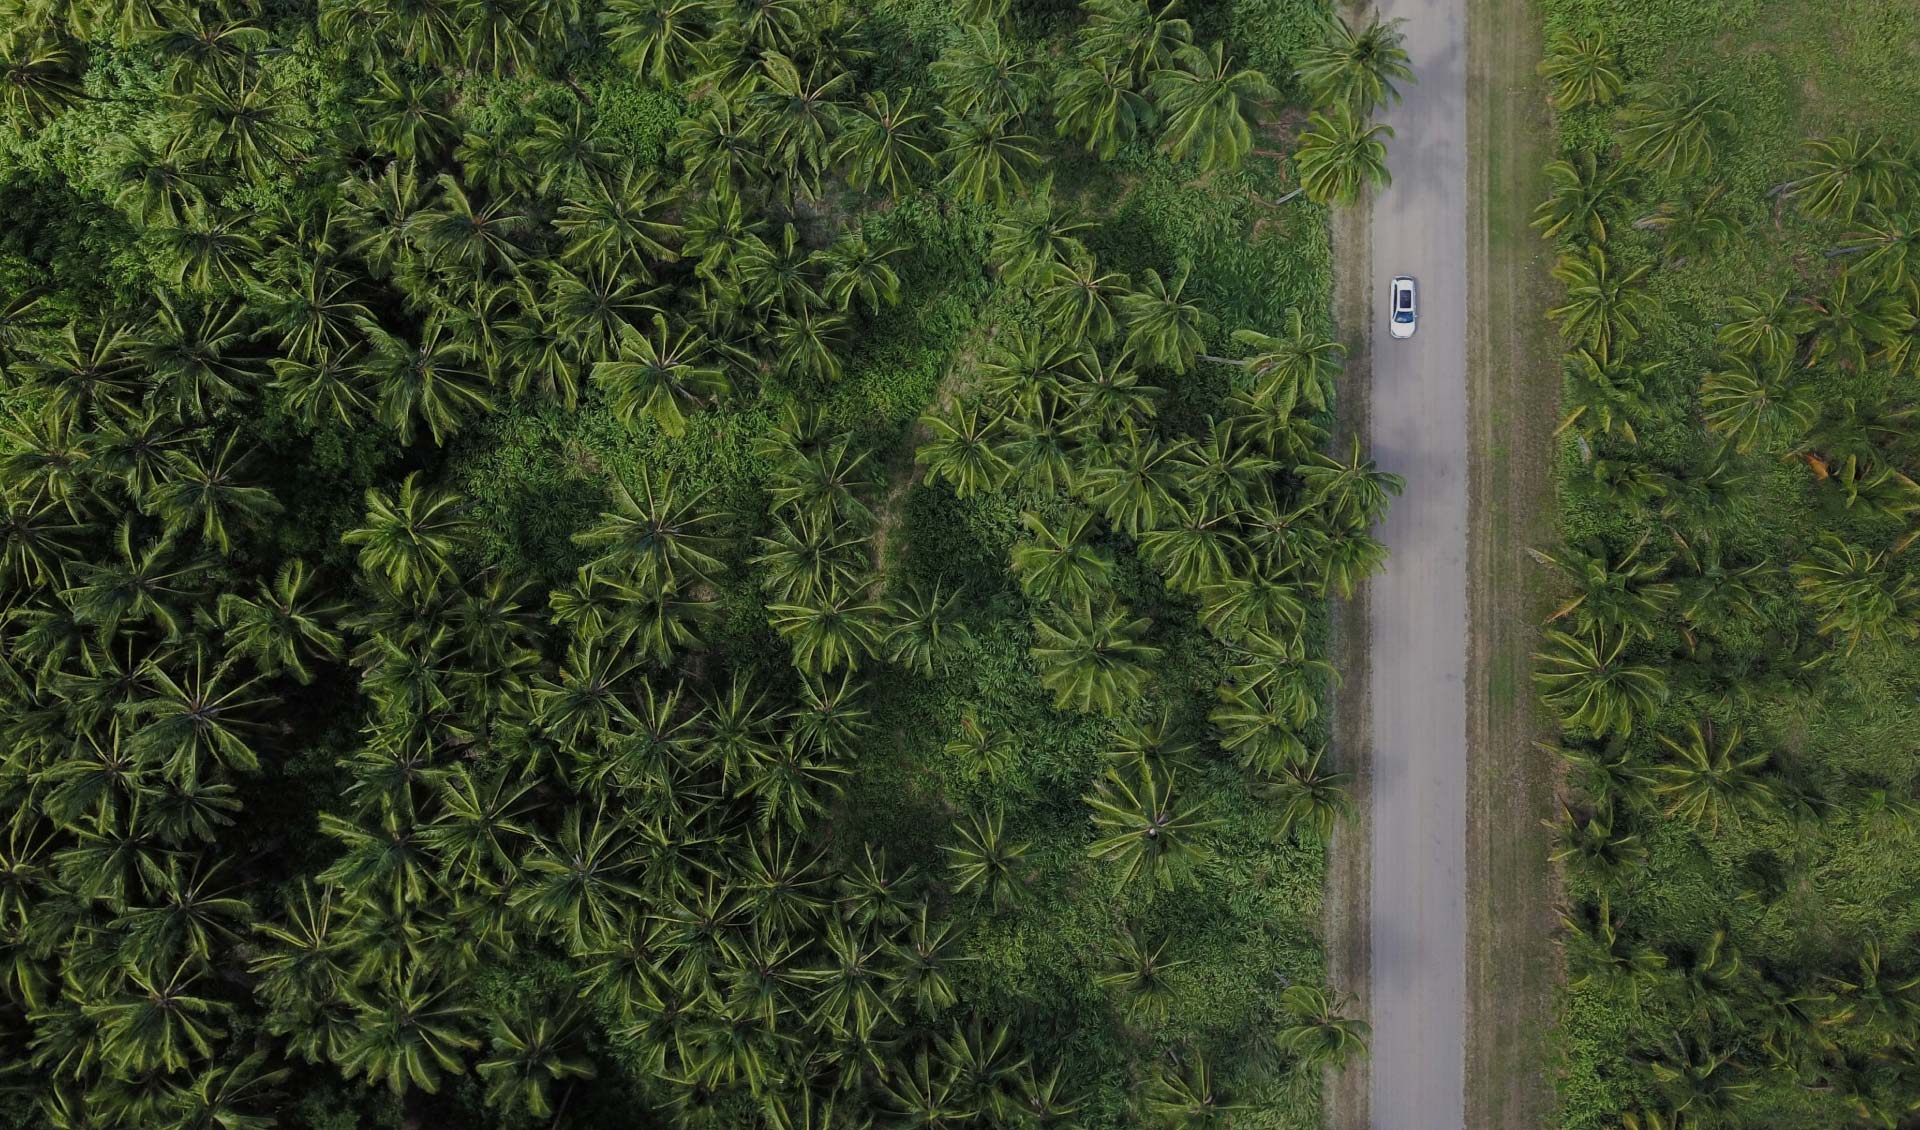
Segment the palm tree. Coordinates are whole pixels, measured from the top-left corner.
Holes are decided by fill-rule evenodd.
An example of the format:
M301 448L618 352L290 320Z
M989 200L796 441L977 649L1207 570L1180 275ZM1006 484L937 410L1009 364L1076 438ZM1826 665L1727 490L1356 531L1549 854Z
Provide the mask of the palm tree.
M1626 930L1626 918L1613 911L1609 895L1602 893L1597 903L1582 902L1561 918L1566 930L1569 964L1575 976L1567 985L1576 992L1596 988L1624 996L1637 1006L1643 992L1657 985L1667 962L1666 956Z
M1813 393L1785 355L1775 354L1775 361L1757 365L1745 357L1731 357L1725 367L1709 372L1701 379L1700 402L1703 421L1709 430L1726 436L1740 453L1775 450L1796 445L1812 426L1817 412Z
M1648 84L1637 99L1619 112L1620 134L1625 157L1668 178L1684 178L1709 171L1713 160L1713 131L1731 129L1735 114L1721 105L1719 92L1702 95L1690 86L1674 84Z
M1323 507L1332 521L1358 530L1370 527L1384 517L1390 501L1404 490L1405 480L1402 476L1380 470L1373 461L1364 457L1358 434L1351 437L1350 451L1344 460L1331 454L1315 453L1308 464L1295 470L1316 505Z
M921 418L920 424L931 436L915 450L915 462L926 466L925 482L946 479L960 499L993 490L1011 469L995 450L993 435L999 422L997 418L982 414L975 405L964 403L953 409L950 415L929 414Z
M1773 792L1757 772L1767 765L1770 756L1763 752L1749 755L1740 749L1742 736L1739 726L1729 726L1719 735L1711 722L1690 721L1687 725L1687 739L1684 743L1664 734L1659 737L1677 759L1660 767L1655 793L1668 797L1667 815L1684 820L1710 834L1718 832L1722 822L1737 823L1744 816L1766 812Z
M1152 85L1158 108L1165 120L1160 146L1176 160L1195 159L1202 171L1235 167L1254 149L1253 129L1261 112L1261 104L1278 96L1277 90L1260 72L1250 69L1235 69L1222 41L1217 40L1205 49L1189 44L1173 51L1174 65L1153 72Z
M1666 266L1676 267L1698 260L1704 261L1722 253L1739 228L1736 219L1728 214L1725 184L1715 184L1697 198L1686 202L1662 204L1650 214L1635 222L1636 229L1661 231L1665 235L1663 251Z
M411 973L397 981L386 981L354 996L353 1003L360 1022L337 1059L346 1077L365 1076L369 1082L384 1082L395 1095L403 1094L410 1083L429 1093L437 1093L442 1072L459 1073L464 1069L461 1053L479 1045L464 1029L474 1009L454 1001L451 987L423 984Z
M1896 635L1910 639L1920 635L1920 626L1911 617L1920 604L1920 583L1903 569L1890 568L1886 554L1849 543L1829 532L1789 569L1804 603L1818 616L1818 631L1823 635L1841 635L1849 655L1864 641L1884 642Z
M626 65L660 85L671 86L705 63L705 48L711 36L714 7L709 0L609 0L598 18L606 44Z
M1566 289L1567 303L1548 311L1548 318L1559 321L1562 336L1606 358L1613 355L1615 346L1632 342L1640 336L1640 325L1656 308L1655 300L1638 285L1651 269L1646 265L1622 275L1616 274L1605 252L1597 246L1586 249L1585 253L1569 252L1561 256L1551 273Z
M1380 21L1376 16L1365 28L1356 31L1343 15L1330 15L1321 43L1307 47L1300 57L1299 74L1317 106L1345 105L1362 118L1370 117L1376 108L1401 100L1396 83L1414 80L1399 20Z
M1120 994L1124 1011L1131 1023L1144 1028L1156 1028L1165 1023L1175 992L1165 977L1169 971L1187 963L1181 959L1168 959L1163 956L1171 940L1165 937L1156 945L1145 944L1131 927L1121 933L1103 971L1094 980L1101 987L1115 990Z
M1553 84L1550 102L1557 109L1564 111L1586 107L1608 105L1625 89L1625 81L1618 67L1612 47L1599 32L1579 33L1561 30L1549 38L1544 60L1538 65L1537 72Z
M1120 272L1104 271L1090 252L1078 251L1065 261L1054 263L1046 278L1040 296L1042 314L1049 328L1066 340L1103 344L1116 334L1119 322L1117 313L1131 291L1128 277Z
M367 523L341 536L343 544L359 547L360 565L367 574L394 586L398 591L431 593L442 579L451 573L451 560L471 543L475 532L465 513L466 500L458 494L422 484L417 470L404 479L396 497L374 488L366 491Z
M356 323L368 340L371 350L364 367L378 400L376 416L395 432L402 444L412 444L419 423L424 422L434 445L439 446L463 425L465 416L493 409L480 374L469 368L470 351L453 337L444 323L429 320L423 328L420 343L416 346L365 318Z
M1234 331L1232 339L1256 352L1242 363L1257 383L1252 394L1259 400L1271 406L1274 412L1291 415L1301 404L1321 413L1331 406L1333 385L1343 366L1345 347L1317 327L1309 327L1303 312L1296 308L1287 311L1285 335L1276 337L1245 329Z
M1014 131L1010 121L981 121L968 119L948 128L947 154L951 163L944 181L966 199L978 204L990 204L997 208L1005 207L1010 200L1026 192L1025 176L1040 165L1036 138Z
M1108 160L1151 128L1156 119L1153 103L1136 89L1136 78L1125 64L1109 58L1096 58L1083 61L1067 70L1056 86L1053 105L1058 135L1075 139L1089 152L1101 160Z
M1915 271L1916 261L1920 261L1920 212L1886 210L1875 204L1867 204L1865 215L1841 241L1838 250L1860 254L1849 270L1874 279L1883 290L1897 292L1909 288L1920 274Z
M1155 1062L1144 1100L1145 1109L1162 1125L1183 1130L1228 1130L1242 1114L1251 1109L1248 1105L1234 1101L1216 1081L1211 1067L1203 1055L1180 1053Z
M1160 658L1162 650L1142 641L1152 621L1146 618L1133 618L1119 605L1105 605L1097 611L1084 602L1069 609L1054 609L1050 618L1033 621L1038 641L1028 652L1040 671L1040 683L1055 693L1054 708L1115 715L1141 693L1150 675L1147 665Z
M1003 814L997 809L982 815L970 815L964 823L956 821L952 828L959 838L956 844L946 846L949 872L954 876L955 893L989 897L996 911L1006 911L1022 901L1028 880L1026 855L1029 845L1023 842L1013 842L1005 835Z
M1145 878L1151 889L1169 890L1188 882L1195 867L1211 856L1209 848L1199 839L1218 824L1202 815L1204 804L1181 805L1174 769L1142 762L1124 771L1111 768L1091 793L1082 798L1091 809L1097 837L1087 850L1088 857L1121 864L1119 882L1123 887Z
M1567 354L1562 405L1564 413L1555 430L1556 437L1572 429L1589 442L1599 437L1632 444L1639 442L1635 423L1650 418L1654 411L1646 395L1646 379L1666 368L1663 361L1641 366L1611 363L1582 347Z
M116 1071L139 1075L157 1069L176 1072L213 1055L214 1041L226 1034L210 1018L233 1010L227 1003L194 994L199 976L183 965L164 975L136 967L125 970L123 986L100 1001L83 1005L82 1014L98 1028L101 1060Z
M665 315L655 314L651 336L628 325L621 325L617 359L594 364L593 379L607 389L615 416L630 426L642 419L651 420L671 437L683 435L687 419L683 409L724 393L727 384L723 371L706 358L706 336L689 327L676 334L670 331Z
M906 92L896 101L884 91L871 91L864 94L864 108L847 110L843 118L843 129L833 148L835 158L848 164L847 182L859 191L881 191L899 199L911 194L918 179L934 169L935 159L927 147L929 115L912 108L913 91Z
M961 589L943 595L937 584L930 590L910 581L903 594L888 599L885 604L891 624L886 629L883 647L886 658L907 668L924 677L930 677L946 654L969 638L969 633L959 618Z
M1082 485L1088 501L1102 510L1118 527L1135 536L1157 527L1179 510L1174 495L1184 442L1163 445L1152 432L1129 424L1122 439L1092 448L1089 453L1091 465L1083 474Z
M1716 343L1745 356L1780 366L1793 357L1800 336L1811 326L1810 311L1802 304L1791 299L1788 290L1730 298L1727 303L1728 318L1716 332Z
M234 455L240 434L231 431L219 451L190 454L178 451L168 451L161 480L146 494L145 509L160 518L166 539L175 539L197 526L201 541L227 555L233 550L229 524L256 527L283 509L267 488L242 483L237 474L246 457Z
M1626 661L1624 655L1631 638L1627 633L1598 630L1576 636L1555 629L1545 632L1548 649L1531 657L1539 665L1532 677L1547 703L1559 713L1564 725L1584 729L1600 737L1610 733L1630 735L1637 720L1645 718L1667 697L1667 686L1659 669Z
M1804 211L1815 218L1851 220L1863 202L1889 209L1897 204L1915 172L1911 158L1886 137L1856 131L1847 134L1811 139L1805 143L1806 155L1800 167L1801 176L1787 185Z
M1543 172L1553 183L1549 197L1536 207L1532 224L1546 239L1556 239L1568 231L1584 231L1592 243L1601 244L1607 240L1608 234L1603 211L1632 190L1636 179L1625 164L1611 163L1602 173L1595 151L1588 149L1578 151L1575 160L1559 159L1549 163Z
M513 1011L490 1016L490 1055L477 1064L477 1074L487 1083L486 1103L496 1107L522 1107L534 1118L557 1117L548 1098L548 1087L561 1080L593 1078L596 1070L581 1046L581 1019L576 1006L569 1002L549 1011L547 1003L521 999Z
M1569 618L1577 630L1585 634L1614 631L1652 641L1657 626L1679 596L1679 586L1659 578L1665 577L1671 558L1640 560L1648 539L1644 537L1616 561L1604 545L1568 546L1555 553L1535 549L1528 552L1537 561L1558 570L1570 585L1575 595L1555 610L1547 623Z
M1265 783L1261 791L1264 798L1281 806L1278 834L1283 836L1298 830L1314 841L1323 844L1329 842L1335 825L1340 818L1353 816L1354 808L1346 790L1353 780L1353 774L1322 769L1325 752L1322 748L1306 759L1289 761L1275 778Z
M1113 557L1090 544L1093 516L1090 511L1074 509L1061 524L1050 524L1031 512L1022 513L1021 521L1032 539L1016 543L1011 552L1011 566L1025 594L1032 600L1054 601L1067 606L1104 602L1112 590Z
M24 25L0 39L0 108L22 123L39 126L78 101L88 100L81 79L83 59L78 45L62 36L43 30L31 35Z
M263 581L254 582L257 595L250 598L230 591L218 597L216 619L225 632L225 641L230 654L248 657L267 674L288 674L303 685L312 681L311 661L339 658L342 644L340 635L332 628L346 610L345 602L324 600L316 592L304 561L296 557L283 561L271 585Z
M1370 1028L1365 1022L1338 1015L1343 1003L1338 996L1312 985L1294 984L1282 993L1282 1002L1291 1020L1275 1037L1282 1048L1310 1067L1331 1067L1337 1070L1365 1051Z
M1165 368L1183 375L1205 347L1206 337L1213 323L1211 316L1182 295L1191 271L1184 267L1170 284L1150 268L1143 271L1141 287L1120 294L1118 303L1128 330L1122 348L1148 366Z
M1559 819L1550 823L1556 834L1550 858L1604 891L1645 866L1648 853L1632 823L1617 828L1620 818L1611 799L1606 799L1589 809L1577 810L1563 800Z
M824 594L814 603L770 603L767 607L770 623L792 646L794 667L808 674L825 674L842 669L855 670L863 658L870 657L879 649L886 607L862 599L855 592L840 594Z
M1081 6L1087 17L1077 39L1084 57L1121 66L1136 89L1147 82L1155 72L1171 64L1177 51L1192 42L1192 30L1187 20L1173 16L1178 0L1167 0L1156 5L1154 0L1087 0Z
M723 518L718 512L701 509L709 492L704 489L683 498L670 473L657 480L643 469L637 494L616 479L610 483L614 509L602 512L594 526L573 535L574 544L600 551L589 567L605 569L617 576L628 576L641 586L670 585L684 579L703 582L725 569L718 556L723 542L709 531Z
M1395 135L1391 127L1370 122L1343 104L1326 113L1315 111L1293 154L1301 185L1310 199L1319 204L1351 204L1368 188L1384 188L1392 180L1386 165L1386 141Z

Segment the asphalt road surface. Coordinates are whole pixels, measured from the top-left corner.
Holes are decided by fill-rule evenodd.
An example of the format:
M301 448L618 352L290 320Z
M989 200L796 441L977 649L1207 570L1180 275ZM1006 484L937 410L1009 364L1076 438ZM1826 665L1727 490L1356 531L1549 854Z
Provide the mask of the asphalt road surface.
M1374 1130L1462 1130L1464 1119L1466 881L1466 746L1468 458L1467 399L1466 0L1378 0L1382 19L1400 18L1418 82L1381 115L1397 134L1389 144L1392 185L1372 197L1371 238L1374 283L1370 436L1373 459L1407 478L1407 489L1377 533L1391 551L1390 564L1370 590L1371 806L1371 1119ZM1388 337L1386 289L1391 276L1414 275L1420 296L1417 334L1405 342Z

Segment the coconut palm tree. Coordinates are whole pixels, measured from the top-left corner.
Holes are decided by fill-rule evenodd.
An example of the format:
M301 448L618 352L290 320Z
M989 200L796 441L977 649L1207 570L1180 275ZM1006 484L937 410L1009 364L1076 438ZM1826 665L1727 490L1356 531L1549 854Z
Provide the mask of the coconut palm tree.
M343 641L334 627L348 607L345 602L321 597L304 561L297 557L284 560L270 585L264 581L255 582L256 595L250 598L231 591L218 597L216 619L225 632L224 640L230 654L249 658L267 674L287 674L303 685L311 683L313 673L309 663L339 658Z
M1160 1125L1187 1130L1225 1130L1250 1109L1249 1105L1235 1101L1214 1076L1212 1068L1202 1054L1181 1052L1173 1053L1155 1062L1143 1103L1146 1110Z
M489 1055L478 1063L475 1071L487 1085L485 1096L488 1106L522 1108L534 1118L556 1117L548 1091L556 1081L593 1078L596 1070L583 1045L582 1017L571 1001L554 1008L547 1002L521 998L512 1011L489 1016Z
M1720 105L1720 93L1701 94L1691 86L1677 84L1647 84L1635 100L1619 112L1619 134L1626 157L1646 169L1673 180L1706 173L1712 166L1714 150L1714 131L1732 128L1734 113Z
M1598 630L1578 636L1556 630L1546 631L1547 650L1532 656L1538 666L1532 677L1545 699L1560 715L1564 725L1586 730L1599 737L1611 733L1627 735L1667 697L1668 688L1659 669L1631 662L1624 656L1631 638L1627 633Z
M1679 596L1679 586L1664 580L1671 557L1642 561L1640 554L1648 542L1645 536L1616 561L1604 545L1567 546L1555 553L1534 549L1528 551L1535 560L1559 571L1575 594L1553 612L1547 623L1568 619L1579 632L1590 634L1611 630L1652 641L1657 626Z
M654 315L651 334L645 334L629 325L621 325L617 358L593 364L593 379L607 390L615 416L630 426L646 418L671 436L683 435L687 421L684 409L721 394L728 387L723 370L708 359L705 335L689 327L673 333L664 315Z
M1737 725L1718 729L1710 722L1690 721L1685 742L1664 734L1659 737L1676 759L1660 767L1654 793L1668 798L1666 813L1710 833L1717 833L1722 823L1738 823L1742 817L1762 814L1769 811L1772 791L1760 773L1770 759L1766 752L1749 754L1741 749L1742 732Z
M1667 957L1628 930L1626 915L1614 913L1609 895L1602 892L1597 902L1581 902L1561 918L1566 930L1569 963L1574 976L1568 987L1576 991L1598 989L1625 997L1637 1005L1643 994L1655 988L1668 963Z
M599 15L600 31L608 46L626 65L656 83L671 86L704 64L706 47L712 35L715 12L710 0L609 0Z
M1730 358L1725 366L1702 377L1700 400L1703 420L1709 430L1725 435L1739 452L1775 450L1797 444L1814 422L1817 407L1811 390L1785 356L1774 353L1774 362L1757 364L1745 357Z
M1027 843L1011 841L1005 833L1003 814L996 809L981 815L972 815L952 826L959 841L942 849L947 853L949 870L955 881L955 892L990 898L996 911L1004 912L1018 905L1023 899L1028 880Z
M1332 454L1315 453L1308 464L1296 468L1296 473L1311 498L1323 508L1332 522L1358 529L1370 527L1383 518L1391 500L1405 489L1405 478L1396 474L1380 470L1374 462L1364 456L1358 434L1352 436L1348 455L1343 459Z
M865 93L863 107L845 111L842 131L835 144L834 157L848 165L848 182L859 191L880 191L899 199L912 193L919 178L933 171L935 159L929 148L929 114L913 109L913 91L908 91L896 101L883 90Z
M1590 247L1583 253L1569 252L1561 256L1551 273L1566 289L1567 302L1548 311L1548 318L1559 321L1562 337L1606 358L1612 356L1615 349L1639 338L1642 322L1652 314L1656 302L1639 285L1651 268L1642 266L1618 275L1604 251L1598 247Z
M1291 761L1272 780L1262 783L1262 797L1280 805L1280 836L1298 832L1318 843L1327 844L1339 819L1353 816L1354 807L1347 791L1353 780L1353 774L1322 768L1325 753L1323 749L1313 752L1307 759Z
M1126 64L1109 58L1094 57L1068 68L1057 84L1053 106L1058 135L1079 141L1086 151L1103 161L1111 159L1124 147L1148 132L1158 119L1152 102L1136 88L1138 80Z
M1172 64L1178 51L1192 43L1192 29L1187 20L1174 16L1179 0L1168 0L1157 4L1152 0L1088 0L1081 6L1087 17L1077 40L1086 58L1121 67L1135 90L1145 85L1154 73Z
M1846 134L1810 139L1805 144L1806 153L1799 170L1801 175L1787 185L1803 211L1816 218L1852 219L1861 205L1869 202L1884 209L1895 206L1911 183L1915 170L1910 157L1886 137L1856 131Z
M1886 642L1896 635L1910 639L1920 635L1920 626L1911 617L1920 604L1920 583L1904 570L1890 567L1886 554L1847 542L1829 532L1789 569L1803 601L1818 618L1818 631L1823 635L1840 635L1850 655L1863 641Z
M575 544L600 552L589 567L628 577L640 585L670 584L683 579L703 582L725 569L718 555L723 543L709 531L722 519L717 511L701 509L709 492L703 490L682 498L670 473L657 480L643 470L637 494L616 479L610 484L614 509L601 512L596 524L572 536Z
M1131 1023L1145 1027L1156 1027L1165 1023L1175 993L1165 975L1188 961L1164 956L1171 939L1162 938L1157 945L1145 944L1130 927L1121 933L1103 970L1095 979L1097 985L1116 991L1120 995L1123 1008Z
M1000 34L998 23L978 23L963 27L957 40L930 67L943 109L953 118L989 122L1022 123L1040 96L1042 79L1037 61Z
M1614 51L1603 35L1597 32L1579 33L1561 30L1549 38L1545 57L1537 68L1538 74L1554 84L1549 101L1555 108L1563 111L1609 104L1624 91L1625 81L1618 67Z
M1392 180L1386 165L1386 140L1395 136L1391 126L1372 123L1343 104L1328 112L1314 111L1295 148L1294 160L1302 188L1311 200L1320 204L1351 204L1367 188L1385 188Z
M1254 148L1253 130L1258 121L1262 104L1277 97L1278 91L1258 70L1236 69L1225 51L1224 41L1215 41L1206 49L1187 44L1173 51L1174 65L1153 72L1152 86L1158 109L1165 122L1159 146L1177 160L1194 159L1203 171L1237 166Z
M1119 605L1102 605L1098 610L1084 602L1069 608L1055 608L1047 618L1033 620L1037 641L1028 651L1040 673L1040 682L1055 693L1055 708L1114 715L1122 712L1127 702L1140 694L1150 676L1148 665L1160 658L1162 650L1143 641L1151 622L1148 618L1133 618Z
M359 548L359 563L368 576L391 584L398 591L431 593L451 572L453 558L471 545L476 533L465 513L466 501L461 495L421 483L421 473L416 471L405 477L396 496L373 488L366 491L366 524L342 535L342 543Z
M1170 284L1151 268L1142 271L1140 288L1121 293L1118 302L1127 331L1122 348L1147 366L1166 368L1177 374L1184 374L1205 347L1206 337L1214 321L1199 305L1183 297L1190 271L1184 267Z
M1545 238L1556 239L1568 231L1583 232L1594 243L1603 245L1609 236L1603 212L1633 190L1636 180L1627 165L1615 162L1601 170L1596 152L1583 148L1571 160L1563 158L1549 163L1544 171L1553 184L1548 198L1536 207L1532 224Z
M971 202L1002 208L1026 191L1026 176L1040 165L1037 139L1016 131L1010 120L983 121L968 119L947 128L948 142L945 151L951 163L944 182Z
M1055 602L1069 606L1102 604L1112 591L1113 557L1091 544L1093 516L1090 511L1074 509L1061 522L1050 523L1030 511L1020 515L1030 540L1016 542L1011 552L1012 569L1029 599Z
M1321 413L1331 406L1333 385L1343 366L1345 347L1318 327L1309 327L1303 312L1296 308L1287 311L1285 335L1275 337L1246 329L1233 331L1234 341L1255 351L1242 364L1256 382L1252 391L1256 398L1271 405L1275 412L1290 415L1302 405Z
M84 58L78 43L45 29L31 32L24 24L0 39L0 106L9 116L31 126L40 126L73 104L88 99L81 80Z
M1289 1022L1276 1037L1280 1047L1310 1067L1328 1066L1338 1069L1365 1052L1370 1027L1364 1022L1338 1015L1344 1003L1338 996L1316 986L1295 983L1282 993L1282 1002L1289 1015Z
M931 436L915 451L915 462L926 466L925 482L931 483L937 478L948 482L960 499L995 489L1010 469L995 449L994 434L999 421L971 404L960 404L949 414L930 414L921 418L921 425Z
M1088 848L1089 857L1121 865L1118 882L1124 886L1147 879L1150 890L1170 890L1189 882L1194 868L1212 854L1202 837L1218 823L1203 816L1205 804L1182 804L1174 769L1140 762L1128 770L1110 770L1091 793L1082 798L1091 809L1097 837Z
M1299 75L1317 106L1345 105L1363 119L1371 116L1375 109L1401 100L1398 82L1412 82L1414 77L1399 20L1380 21L1377 16L1357 32L1344 16L1336 14L1330 16L1321 42L1308 46L1299 58Z
M1782 365L1793 357L1800 337L1811 327L1811 311L1803 304L1792 299L1789 292L1784 290L1749 297L1741 296L1729 299L1727 305L1728 317L1716 332L1716 343L1741 355L1776 365Z

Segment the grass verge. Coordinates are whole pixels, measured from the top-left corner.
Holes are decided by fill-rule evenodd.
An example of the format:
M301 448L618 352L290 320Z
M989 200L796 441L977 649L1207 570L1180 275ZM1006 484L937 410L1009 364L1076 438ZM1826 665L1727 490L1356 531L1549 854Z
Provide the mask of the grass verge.
M1532 0L1469 0L1470 283L1469 376L1472 443L1470 552L1471 694L1469 701L1469 877L1467 1125L1488 1130L1535 1130L1550 1123L1553 1114L1552 1059L1555 989L1561 973L1553 939L1555 886L1544 819L1550 814L1555 788L1555 767L1532 743L1545 732L1527 677L1535 626L1551 609L1543 575L1524 551L1552 538L1551 453L1559 387L1558 345L1545 318L1551 258L1526 222L1533 203L1545 193L1541 168L1550 157L1552 123L1534 65L1540 54L1540 20Z

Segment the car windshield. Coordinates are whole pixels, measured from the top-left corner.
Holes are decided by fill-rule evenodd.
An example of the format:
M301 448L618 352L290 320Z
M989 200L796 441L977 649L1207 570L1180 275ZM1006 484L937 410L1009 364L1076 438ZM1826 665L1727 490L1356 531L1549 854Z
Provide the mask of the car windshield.
M1395 315L1395 322L1407 323L1413 321L1413 315L1410 311L1402 310Z

